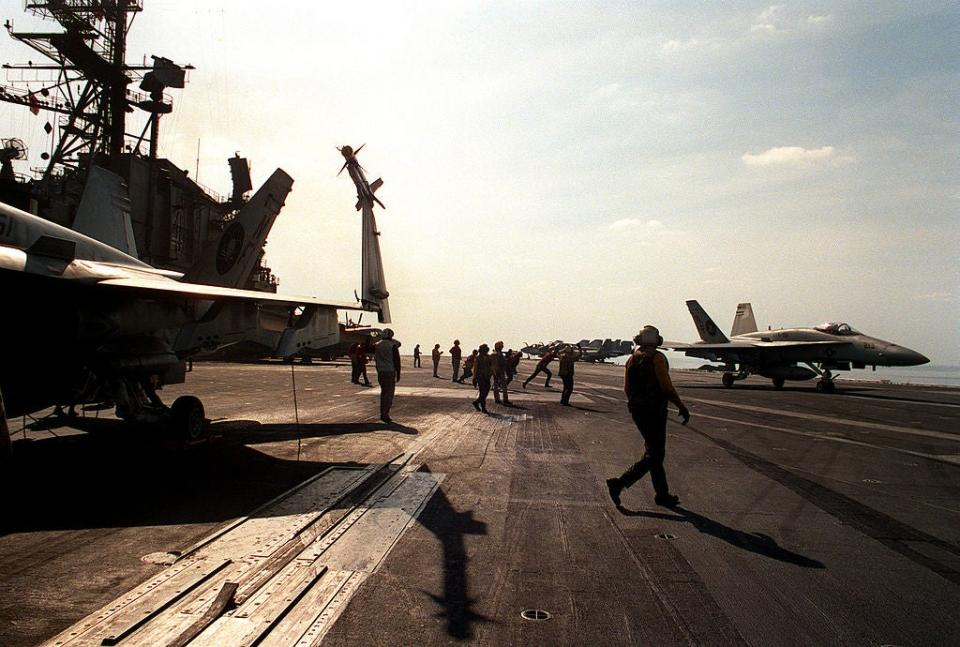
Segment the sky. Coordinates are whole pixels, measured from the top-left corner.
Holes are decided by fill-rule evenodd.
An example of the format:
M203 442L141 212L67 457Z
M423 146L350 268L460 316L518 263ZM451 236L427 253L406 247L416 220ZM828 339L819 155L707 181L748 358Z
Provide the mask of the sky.
M737 303L751 301L761 328L846 321L863 332L914 348L938 364L960 364L960 54L960 5L954 2L493 2L363 2L339 3L145 0L129 34L128 62L155 53L195 67L184 90L172 90L175 113L163 119L160 153L224 195L231 187L226 158L237 152L250 159L255 186L279 166L295 177L294 187L268 241L267 261L280 278L281 292L349 300L360 283L360 216L336 146L367 144L359 157L370 178L384 178L377 215L394 328L404 347L448 348L455 337L471 348L500 339L516 349L523 341L631 338L644 323L657 325L666 339L692 341L697 333L683 302L697 298L723 330L730 327ZM41 136L43 120L8 104L0 104L1 136ZM23 14L22 0L1 0L2 16L21 30L38 25ZM25 62L31 50L3 37L0 61Z

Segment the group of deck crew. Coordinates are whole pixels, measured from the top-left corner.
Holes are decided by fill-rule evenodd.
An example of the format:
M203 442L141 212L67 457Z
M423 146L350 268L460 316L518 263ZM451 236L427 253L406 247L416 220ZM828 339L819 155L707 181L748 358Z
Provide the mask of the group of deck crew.
M664 465L666 438L667 404L673 402L685 426L691 415L681 400L669 376L669 366L665 355L657 349L664 341L654 326L645 326L634 339L636 349L625 364L624 390L630 415L644 439L645 452L642 458L618 477L607 479L608 494L615 505L620 506L622 490L631 486L649 472L656 495L654 500L659 505L671 507L679 504L679 498L669 492ZM504 352L504 341L495 342L492 353L487 343L482 344L463 360L460 340L455 340L449 351L452 364L452 381L462 384L468 378L479 393L471 404L478 412L487 413L487 398L492 388L496 404L511 406L508 387L516 375L523 352L510 349ZM393 330L385 329L376 343L371 346L356 344L349 350L353 365L352 382L359 384L361 375L368 386L365 368L368 353L373 355L381 388L381 420L390 424L389 412L400 373L399 342L393 339ZM563 344L555 344L544 351L531 374L522 384L523 389L540 373L546 374L544 387L548 389L553 375L548 366L556 359L559 364L558 373L563 383L560 404L569 407L574 385L575 362L582 356L579 347ZM439 365L443 352L436 343L432 351L433 377L440 378ZM413 352L413 367L421 368L421 349L418 343Z

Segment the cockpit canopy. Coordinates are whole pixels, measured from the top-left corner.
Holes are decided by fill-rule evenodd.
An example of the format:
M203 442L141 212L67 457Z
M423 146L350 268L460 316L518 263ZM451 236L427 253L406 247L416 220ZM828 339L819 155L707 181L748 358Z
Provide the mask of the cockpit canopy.
M828 322L814 327L817 330L828 334L842 336L857 335L862 334L847 323Z

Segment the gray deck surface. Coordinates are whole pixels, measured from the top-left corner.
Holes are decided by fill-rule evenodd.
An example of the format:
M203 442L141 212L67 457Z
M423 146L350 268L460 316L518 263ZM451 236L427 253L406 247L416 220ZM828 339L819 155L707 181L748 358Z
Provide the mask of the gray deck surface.
M574 407L559 406L559 389L544 389L542 378L510 395L518 407L491 406L491 417L474 412L471 387L432 377L429 369L404 368L390 429L378 421L378 390L350 385L348 365L322 364L295 367L300 430L294 424L290 366L198 364L186 384L163 391L165 400L190 392L202 398L217 436L209 445L181 451L153 437L120 431L112 420L83 420L89 434L51 439L46 431L17 444L18 462L5 476L0 541L0 645L31 645L49 639L167 568L140 559L147 554L179 551L331 465L366 469L406 454L436 486L417 510L414 496L398 538L381 540L383 557L366 559L363 532L347 533L328 559L341 565L367 559L365 577L326 630L323 645L438 645L459 642L489 645L939 645L960 642L960 389L843 383L838 394L818 394L810 382L775 392L766 380L751 379L725 390L716 375L675 371L674 378L694 417L685 429L670 419L666 471L682 506L674 510L654 507L648 479L626 492L621 511L610 503L604 483L640 457L644 446L627 413L621 388L622 367L578 364ZM546 610L552 618L538 622L520 618L525 608ZM520 379L533 368L525 361Z

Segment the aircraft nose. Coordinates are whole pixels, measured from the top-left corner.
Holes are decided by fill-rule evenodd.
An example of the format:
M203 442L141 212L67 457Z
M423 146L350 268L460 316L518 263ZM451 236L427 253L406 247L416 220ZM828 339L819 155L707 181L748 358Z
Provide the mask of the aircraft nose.
M885 348L883 354L889 365L894 366L915 366L928 363L929 359L925 356L911 349L891 344Z

